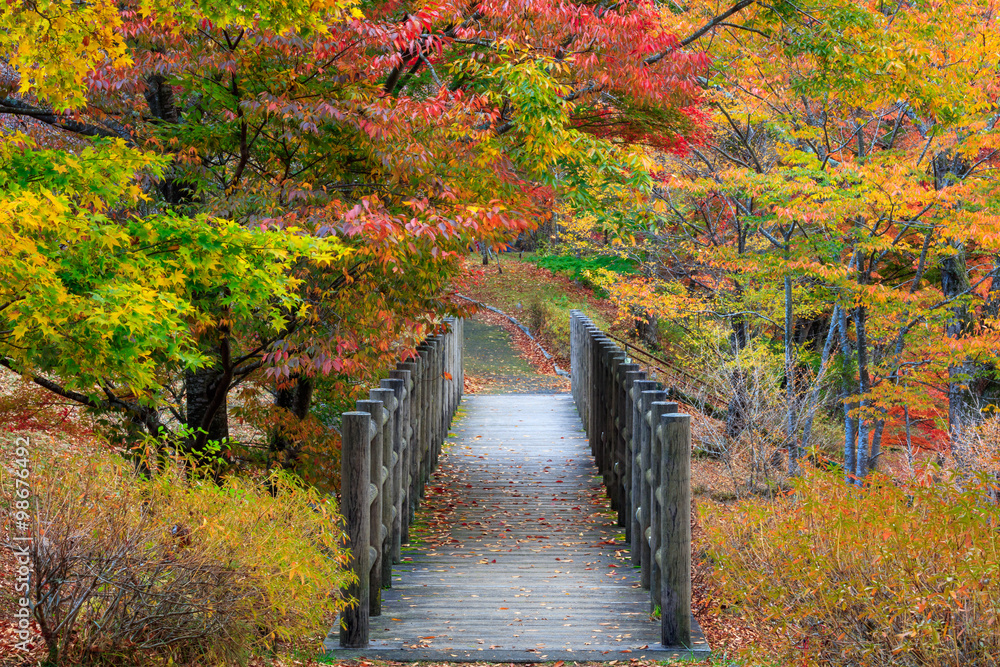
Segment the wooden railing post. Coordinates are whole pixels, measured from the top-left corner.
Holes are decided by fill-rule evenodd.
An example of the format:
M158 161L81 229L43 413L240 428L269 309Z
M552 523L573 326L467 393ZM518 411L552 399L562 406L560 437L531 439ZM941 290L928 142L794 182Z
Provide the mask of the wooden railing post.
M381 616L382 559L384 550L384 542L387 532L382 522L382 505L384 498L382 481L387 473L383 465L383 456L382 429L374 428L369 448L369 479L372 498L369 513L369 543L373 549L369 578L369 616ZM371 421L374 425L382 421L383 402L377 400L357 400L355 410L371 414Z
M445 434L447 430L449 421L448 410L450 383L446 376L449 363L449 336L447 332L438 334L439 356L440 367L439 372L440 392L438 406L438 413L440 440L443 444ZM437 466L437 459L435 459L435 470ZM440 449L437 456L440 457Z
M394 451L393 434L394 424L392 418L395 400L392 389L375 388L369 391L369 398L383 402L382 423L376 422L376 427L382 430L382 441L383 463L385 471L381 488L383 494L382 511L382 522L386 530L382 543L381 582L383 588L391 588L391 580L393 532L396 511L393 500L395 496L393 486L394 470L398 463L398 454Z
M417 348L421 364L419 420L420 421L418 454L417 458L418 474L418 499L425 498L426 484L429 478L432 430L431 425L431 410L433 382L432 346L426 341Z
M434 455L432 461L432 472L437 468L446 432L447 415L445 406L446 398L446 380L444 376L446 359L446 349L445 338L442 334L435 336L437 366L436 381L435 412L436 418L436 434Z
M615 495L617 499L618 525L624 528L627 540L631 531L630 510L630 497L628 493L631 482L631 459L629 455L629 422L631 414L631 405L627 387L631 381L630 373L638 372L639 365L623 361L616 369L615 382L615 415L616 433L614 463Z
M585 347L582 353L585 371L585 385L580 389L585 409L584 422L589 431L594 410L593 405L593 398L591 389L594 384L597 371L594 361L594 353L599 329L589 322L585 324L583 336Z
M448 419L449 430L452 423L457 405L457 382L456 378L457 374L456 370L457 356L457 319L452 318L450 325L450 330L448 334L449 350L448 366L446 371L450 377L449 384Z
M456 413L464 392L462 373L464 339L464 319L458 318L456 320L454 332L454 343L456 352L455 359L455 365L452 372L456 379L455 384L455 399L453 409Z
M618 493L619 479L619 471L616 465L620 439L619 420L618 372L621 365L625 363L626 356L616 344L610 342L607 346L607 356L608 366L606 380L606 390L608 413L607 436L605 440L606 447L604 464L605 470L605 484L612 509L617 511L621 517L621 510Z
M428 338L431 371L429 404L430 448L427 464L426 480L430 480L430 475L437 466L442 417L441 413L442 369L441 356L442 346L440 337L435 335Z
M405 457L404 444L402 433L402 403L405 391L403 380L390 378L381 380L381 387L393 391L393 403L389 421L393 442L393 451L396 456L392 474L392 493L391 500L393 504L394 513L392 529L391 554L393 563L401 563L401 550L403 526L403 499L404 495L403 478L403 469Z
M595 385L599 386L599 398L595 401L593 408L598 417L594 456L605 484L608 480L607 475L606 458L607 448L612 429L611 424L612 419L610 402L611 386L610 377L611 355L616 346L602 334L598 335L595 346L598 362L598 373L595 379Z
M663 494L661 482L662 432L659 427L662 415L677 412L677 404L664 401L655 401L650 404L650 418L649 422L651 429L649 467L648 475L651 492L650 513L650 572L651 612L660 604L660 592L662 588L662 572L663 556L661 548L661 521Z
M650 428L649 449L649 466L646 471L650 492L649 515L649 574L650 612L660 605L661 565L663 561L660 551L660 519L662 496L660 485L660 468L659 463L663 450L663 443L659 435L660 417L669 412L677 412L677 404L663 401L655 401L649 405L649 424Z
M579 311L574 309L570 311L570 376L571 394L579 413L580 411L579 382L582 370L582 366L579 360L579 354L582 346L579 337L579 329L581 320Z
M674 413L661 416L660 426L663 449L660 465L663 510L660 515L663 562L662 567L662 587L660 592L662 644L669 646L683 646L691 648L691 570L690 495L691 417L686 414L678 414Z
M401 363L397 366L410 372L409 420L410 427L408 436L409 454L409 464L408 512L409 520L412 524L419 501L419 490L421 414L421 368L422 364L419 356L410 361Z
M409 526L412 521L412 459L413 455L412 440L412 420L410 408L412 398L413 384L411 376L411 370L403 367L407 364L397 363L397 369L390 371L390 378L401 381L403 387L399 413L399 418L401 438L401 449L403 454L401 466L401 496L399 505L401 509L402 521L401 543L409 543Z
M601 436L600 409L602 398L601 368L602 364L599 333L596 329L591 332L590 346L590 364L591 375L589 387L584 390L588 393L588 401L589 409L587 433L591 451L596 461L597 449L597 442Z
M626 540L631 543L633 539L634 517L636 508L633 495L633 479L635 452L633 448L634 438L633 432L634 427L635 400L632 393L634 382L645 379L645 372L638 370L638 366L633 364L636 369L624 371L622 388L624 413L623 418L625 426L623 432L625 446L623 462L624 474L623 494L624 522Z
M357 604L343 610L340 643L344 648L366 648L369 642L369 598L371 561L370 544L370 507L372 494L370 490L370 445L372 437L370 413L357 411L342 414L341 494L341 511L344 518L349 547L351 551L351 567L357 578L356 582L347 587L344 594L357 600Z
M646 511L643 507L643 498L645 481L644 472L648 464L643 456L644 438L644 434L648 428L645 417L648 408L647 399L643 394L647 391L655 391L658 383L651 380L640 379L634 382L631 390L633 407L632 426L632 482L631 497L632 539L630 544L632 564L641 567L643 560L643 545L647 543L644 531L646 525L643 521L642 512Z
M654 491L651 463L653 459L654 440L652 426L652 403L664 400L666 393L658 388L652 391L644 391L640 397L642 408L641 455L642 466L641 481L640 516L642 541L641 550L641 565L640 580L643 587L649 589L652 575L652 547L653 539L651 526L653 517Z

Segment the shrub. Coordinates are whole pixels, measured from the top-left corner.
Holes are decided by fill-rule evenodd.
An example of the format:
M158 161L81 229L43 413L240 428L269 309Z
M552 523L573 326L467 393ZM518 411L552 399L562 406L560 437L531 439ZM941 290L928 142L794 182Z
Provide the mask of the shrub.
M810 471L796 481L792 492L772 503L744 501L732 507L702 507L714 577L727 597L753 619L770 625L783 642L787 658L830 664L857 665L984 665L1000 663L1000 533L1000 509L989 501L985 476L974 486L959 488L953 481L902 487L874 474L864 489L843 484L833 473Z
M245 661L253 649L271 646L275 640L298 640L322 635L343 603L337 594L349 577L334 503L278 472L268 483L233 477L220 484L192 475L182 463L167 461L150 478L137 474L133 465L118 456L96 451L88 456L38 463L33 475L35 536L30 553L34 575L30 595L51 663L80 658L95 662L148 661L152 656L184 662L233 664Z
M578 257L571 255L537 255L533 260L537 266L548 269L554 272L562 273L575 280L589 287L599 289L597 285L590 280L588 272L602 269L619 274L632 274L636 272L636 263L629 259L612 255L590 255L583 257Z

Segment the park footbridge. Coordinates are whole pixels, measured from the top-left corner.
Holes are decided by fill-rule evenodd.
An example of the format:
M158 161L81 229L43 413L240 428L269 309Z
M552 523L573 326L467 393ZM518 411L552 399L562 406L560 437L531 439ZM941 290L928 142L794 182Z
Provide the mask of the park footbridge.
M354 411L343 414L342 504L357 583L345 593L355 600L326 641L333 656L412 660L518 662L648 659L706 653L709 649L691 614L690 511L690 420L622 349L576 310L571 316L572 394L463 395L463 320L448 319L444 333L427 338L412 361L401 363Z

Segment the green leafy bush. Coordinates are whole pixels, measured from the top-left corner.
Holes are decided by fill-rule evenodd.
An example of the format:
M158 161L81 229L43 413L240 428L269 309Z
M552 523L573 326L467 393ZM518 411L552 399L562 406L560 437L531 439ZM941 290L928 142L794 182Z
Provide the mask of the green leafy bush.
M598 287L589 280L587 272L601 269L621 274L634 274L636 270L634 261L625 258L607 255L590 255L582 257L578 257L571 255L540 255L533 259L537 266L548 269L554 272L561 273L592 288Z
M963 488L953 481L899 487L887 479L874 477L865 488L845 485L835 474L811 471L795 482L794 491L774 502L747 501L731 506L702 507L713 574L729 603L754 619L770 625L783 644L787 659L821 664L864 665L996 665L1000 658L1000 508L989 502L985 478Z
M48 652L48 662L147 663L157 660L199 664L237 664L246 661L253 650L269 647L277 640L315 639L324 634L344 602L337 593L350 579L335 503L280 472L265 480L232 477L219 484L193 473L184 464L168 460L150 476L137 474L133 463L100 450L81 455L39 458L32 478L35 495L33 514L34 536L29 557L34 574L30 597Z

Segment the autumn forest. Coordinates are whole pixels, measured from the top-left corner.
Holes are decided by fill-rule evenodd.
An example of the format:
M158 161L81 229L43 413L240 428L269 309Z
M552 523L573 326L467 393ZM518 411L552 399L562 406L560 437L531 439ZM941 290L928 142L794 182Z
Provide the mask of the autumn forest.
M999 665L1000 647L1000 27L993 0L761 0L715 1L389 0L92 0L13 0L0 6L0 566L0 665L287 665L328 663L319 642L350 604L351 556L341 518L342 418L456 318L465 318L472 366L439 374L469 394L567 392L571 368L570 310L579 310L616 338L692 417L692 609L714 652L704 665ZM417 517L413 536L435 528Z

